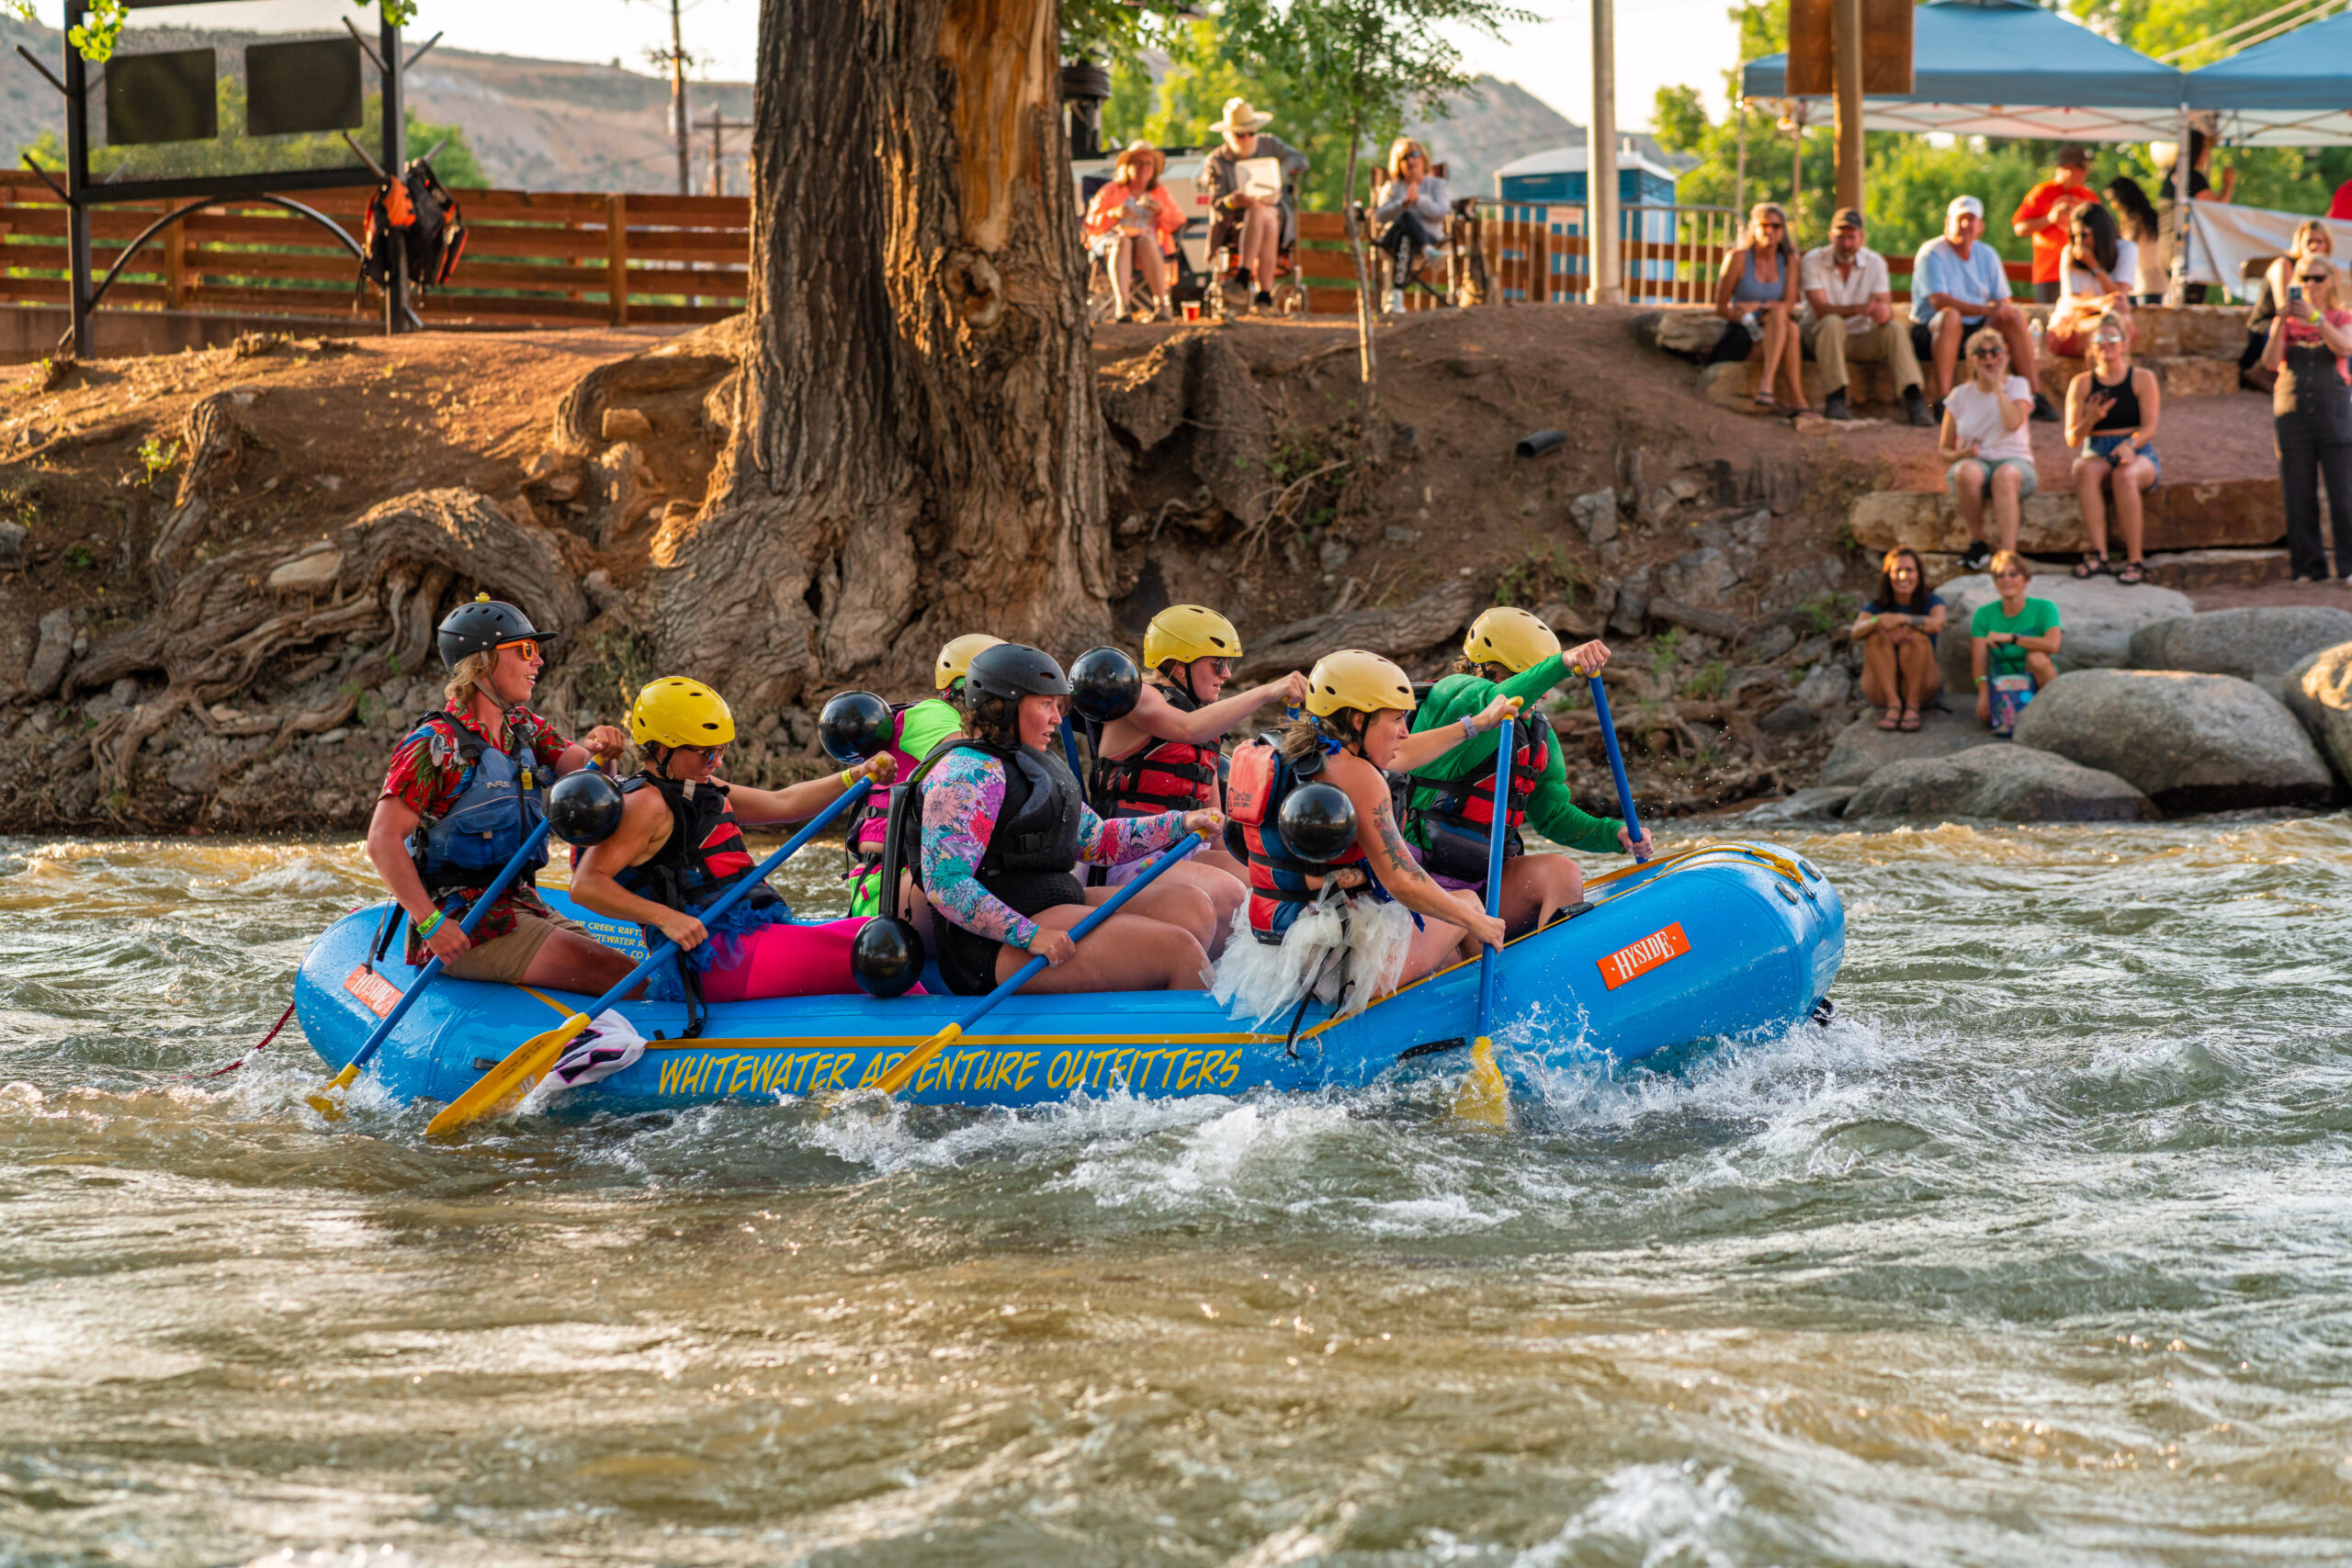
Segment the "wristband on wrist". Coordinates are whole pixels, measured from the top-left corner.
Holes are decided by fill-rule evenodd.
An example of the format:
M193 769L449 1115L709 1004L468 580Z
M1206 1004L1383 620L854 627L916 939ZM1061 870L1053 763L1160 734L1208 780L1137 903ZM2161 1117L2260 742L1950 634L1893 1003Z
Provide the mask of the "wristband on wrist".
M435 931L446 922L447 917L446 912L436 908L428 919L416 924L416 931L420 940L429 940Z
M854 767L846 767L839 776L840 787L844 791L854 787L855 779L863 770Z

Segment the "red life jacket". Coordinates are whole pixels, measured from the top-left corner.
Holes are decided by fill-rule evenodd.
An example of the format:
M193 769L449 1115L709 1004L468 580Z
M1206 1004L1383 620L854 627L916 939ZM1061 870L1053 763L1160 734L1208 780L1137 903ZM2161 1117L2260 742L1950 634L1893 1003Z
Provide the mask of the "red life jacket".
M1405 814L1408 822L1438 821L1485 839L1495 814L1495 778L1498 759L1491 752L1470 773L1451 779L1409 773L1399 782L1409 801ZM1553 736L1548 723L1540 713L1524 715L1514 727L1515 748L1506 806L1505 829L1515 833L1525 818L1527 804L1542 776Z
M1261 943L1279 945L1297 907L1315 902L1320 889L1308 882L1366 858L1361 844L1351 843L1344 854L1329 863L1311 863L1295 858L1280 833L1281 804L1302 776L1282 754L1273 736L1262 736L1243 748L1236 761L1236 772L1252 780L1269 773L1269 784L1261 792L1254 787L1246 814L1254 820L1228 818L1227 841L1247 860L1249 877L1249 919L1253 933Z
M1180 810L1217 809L1221 804L1225 758L1219 745L1150 739L1127 758L1113 759L1100 756L1098 730L1091 739L1097 740L1097 759L1089 782L1090 803L1103 818L1148 816ZM1181 712L1195 712L1204 705L1181 687L1161 686L1161 696Z

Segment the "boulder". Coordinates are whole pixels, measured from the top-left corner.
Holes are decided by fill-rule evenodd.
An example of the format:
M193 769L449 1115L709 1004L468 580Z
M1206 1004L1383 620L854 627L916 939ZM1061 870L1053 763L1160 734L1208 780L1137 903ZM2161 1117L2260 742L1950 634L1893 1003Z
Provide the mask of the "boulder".
M1740 575L1724 550L1704 547L1685 552L1661 569L1658 574L1659 596L1703 608L1718 605L1724 595L1740 581Z
M1947 756L1897 761L1877 770L1854 792L1842 815L1849 818L1882 817L1973 817L2011 821L2092 821L2148 819L2160 815L2147 796L2114 773L2079 765L2061 756L2011 744L1989 741Z
M2145 547L2153 552L2235 547L2255 547L2274 546L2282 536L2282 499L2278 479L2270 477L2161 485L2147 497ZM1942 489L1930 491L1874 491L1858 497L1849 513L1849 525L1857 541L1871 552L1905 546L1922 551L1947 552L1963 550L1969 538L1955 504ZM2018 547L2028 554L2080 552L2088 548L2087 536L2070 484L2063 471L2043 473L2040 491L2022 507Z
M1987 729L1972 716L1931 707L1922 713L1922 727L1918 731L1880 730L1879 715L1874 709L1840 730L1814 784L1818 786L1859 786L1890 762L1944 757L1987 742Z
M2064 636L2055 663L2060 671L2125 666L2129 658L2132 635L2144 626L2194 615L2194 605L2185 594L2147 584L2125 587L2109 575L2082 581L2061 573L2041 571L2029 582L2028 596L2050 600L2060 608ZM1947 601L1949 632L1939 639L1939 655L1947 691L1973 702L1968 627L1974 609L1999 597L1989 576L1980 574L1955 579L1936 590Z
M2309 654L2290 671L2285 682L2286 705L2313 738L2340 775L2352 780L2352 641Z
M1702 356L1712 350L1720 338L1725 322L1709 308L1657 310L1636 318L1635 328L1640 341L1652 350L1692 357Z
M1795 689L1796 699L1817 714L1828 714L1843 707L1852 700L1854 685L1850 673L1840 664L1826 661L1814 665Z
M2233 677L2186 672L2098 669L2070 671L2039 693L2016 725L2015 742L2119 775L2171 814L2270 807L2324 805L2334 790L2327 766L2291 712L2256 686Z
M2128 648L2127 667L2232 675L2249 680L2260 675L2284 675L2314 652L2352 641L2352 611L2315 604L2311 605L2244 607L2199 614L2144 626L2132 634Z
M1596 548L1616 537L1620 529L1619 507L1614 490L1598 491L1577 497L1570 504L1571 516Z
M73 654L75 631L71 612L62 608L51 610L39 617L36 648L24 682L28 694L36 699L45 699L56 690Z
M1742 813L1747 825L1754 827L1769 824L1815 822L1840 818L1845 811L1853 790L1847 787L1809 787L1776 800L1767 801Z

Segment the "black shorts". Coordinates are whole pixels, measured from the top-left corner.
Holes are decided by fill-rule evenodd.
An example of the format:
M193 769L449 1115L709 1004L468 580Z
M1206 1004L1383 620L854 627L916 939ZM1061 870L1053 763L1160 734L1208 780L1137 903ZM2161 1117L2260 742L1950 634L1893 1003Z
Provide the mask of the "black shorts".
M998 953L1006 944L965 930L944 917L933 921L941 973L951 993L975 997L991 992L999 983L996 972ZM1059 905L1084 905L1085 891L1073 874L1064 872L1005 874L985 879L984 885L991 894L1021 914L1031 918Z

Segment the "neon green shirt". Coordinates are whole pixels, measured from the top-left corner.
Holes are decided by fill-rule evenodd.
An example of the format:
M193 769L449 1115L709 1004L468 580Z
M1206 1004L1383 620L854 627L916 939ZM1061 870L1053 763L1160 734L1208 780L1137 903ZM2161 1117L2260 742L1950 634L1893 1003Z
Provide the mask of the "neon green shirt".
M2013 633L2021 637L2040 637L2062 626L2060 609L2052 601L2028 597L2017 617L2007 615L1997 599L1977 608L1972 615L1971 637L1981 637L1996 633ZM1988 648L1988 675L2011 675L2028 672L2027 650L2006 644Z
M1452 674L1437 682L1414 715L1413 731L1419 733L1475 716L1500 695L1518 695L1528 708L1572 672L1564 657L1556 654L1497 684L1467 672ZM1617 836L1623 824L1618 819L1594 817L1572 804L1561 748L1555 736L1546 746L1543 767L1527 807L1527 820L1547 838L1566 847L1589 853L1623 852ZM1417 771L1419 776L1453 779L1469 774L1495 754L1498 732L1488 731L1468 740ZM1423 788L1414 790L1410 807L1422 809L1436 801L1439 791ZM1415 822L1406 825L1407 837L1425 848L1425 836Z
M943 740L961 731L964 720L957 709L944 700L935 697L911 705L902 713L897 747L917 764ZM882 911L878 873L870 868L854 874L851 879L851 916L875 917ZM903 774L893 782L904 782Z

